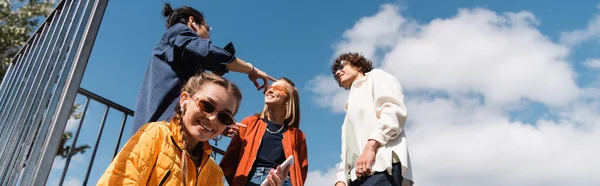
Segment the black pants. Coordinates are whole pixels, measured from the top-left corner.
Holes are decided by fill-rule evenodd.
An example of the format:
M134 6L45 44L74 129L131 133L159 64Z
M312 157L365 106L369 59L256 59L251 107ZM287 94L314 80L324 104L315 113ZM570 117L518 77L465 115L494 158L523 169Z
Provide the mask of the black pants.
M401 186L401 184L403 180L403 178L401 174L401 163L396 163L392 164L392 175L388 175L386 171L381 172L377 172L372 175L367 177L363 177L354 181L350 181L349 185L352 186Z

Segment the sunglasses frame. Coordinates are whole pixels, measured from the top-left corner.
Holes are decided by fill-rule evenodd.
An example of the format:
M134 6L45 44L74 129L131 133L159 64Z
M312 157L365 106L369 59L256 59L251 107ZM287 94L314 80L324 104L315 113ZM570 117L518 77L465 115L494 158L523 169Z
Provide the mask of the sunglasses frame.
M190 97L200 111L208 115L217 113L217 120L222 124L228 126L234 125L236 122L236 121L232 114L230 114L226 112L217 112L216 107L216 106L209 101L201 99L195 96L190 96ZM205 107L206 106L201 105L202 103L200 102L205 102L213 107L214 110L212 112L208 112ZM231 123L227 124L222 121L223 120L222 116L227 116L231 121Z

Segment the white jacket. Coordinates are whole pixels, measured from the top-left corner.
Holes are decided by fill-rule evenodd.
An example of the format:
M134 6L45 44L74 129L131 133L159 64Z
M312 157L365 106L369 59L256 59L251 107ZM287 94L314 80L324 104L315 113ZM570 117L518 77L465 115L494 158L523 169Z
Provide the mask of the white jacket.
M380 146L377 150L376 157L372 167L372 172L381 172L386 171L391 174L393 163L400 161L402 165L402 175L404 179L402 186L408 185L412 185L413 181L406 136L404 131L407 115L403 92L399 82L394 76L380 69L373 69L362 78L354 81L350 89L349 97L345 106L346 114L342 128L342 140L341 161L338 170L336 182L341 181L349 185L348 180L356 180L356 176L354 166L359 157L362 153L366 144L370 138L379 142ZM397 155L398 159L393 160L393 152Z

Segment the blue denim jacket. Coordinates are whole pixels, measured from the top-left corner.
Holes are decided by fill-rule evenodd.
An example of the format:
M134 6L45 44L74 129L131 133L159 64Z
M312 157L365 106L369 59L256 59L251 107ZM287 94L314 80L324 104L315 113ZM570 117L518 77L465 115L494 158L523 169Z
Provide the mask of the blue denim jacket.
M133 121L133 132L135 132L143 125L149 122L160 121L164 120L169 122L174 113L175 106L178 102L181 88L190 77L198 73L203 73L205 69L221 75L228 72L225 65L235 60L234 49L226 50L216 46L208 39L201 38L192 30L187 25L179 23L169 28L163 35L160 41L154 49L152 53L152 58L145 73L145 75L138 96Z

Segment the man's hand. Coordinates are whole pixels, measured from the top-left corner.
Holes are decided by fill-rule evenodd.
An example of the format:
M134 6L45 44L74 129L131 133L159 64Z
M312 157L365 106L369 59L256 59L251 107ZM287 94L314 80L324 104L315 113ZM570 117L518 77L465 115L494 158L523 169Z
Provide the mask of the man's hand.
M371 167L375 159L376 151L380 144L377 141L373 140L369 140L363 151L363 152L356 162L355 171L356 175L360 178L360 177L367 176L371 174Z

